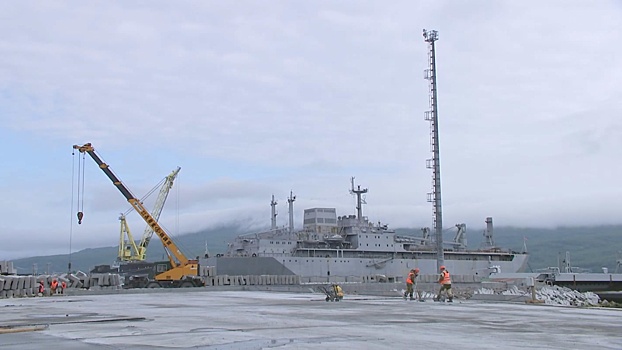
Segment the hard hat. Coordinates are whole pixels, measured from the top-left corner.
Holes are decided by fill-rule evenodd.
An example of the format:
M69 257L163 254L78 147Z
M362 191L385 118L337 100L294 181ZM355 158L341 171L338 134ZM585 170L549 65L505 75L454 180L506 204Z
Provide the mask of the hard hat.
M447 268L443 265L444 266L440 266L440 270L443 270Z

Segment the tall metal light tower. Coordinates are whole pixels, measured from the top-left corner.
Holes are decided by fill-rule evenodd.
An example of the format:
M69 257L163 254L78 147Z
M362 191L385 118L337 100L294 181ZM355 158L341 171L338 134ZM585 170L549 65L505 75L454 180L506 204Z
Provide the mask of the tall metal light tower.
M433 170L432 192L428 193L427 201L433 203L435 237L437 252L437 271L444 262L444 256L442 230L443 232L442 217L441 193L440 154L439 143L438 120L436 68L435 55L435 41L439 39L437 30L429 30L423 29L423 35L424 39L428 44L428 69L425 70L425 77L429 82L429 100L430 110L425 112L425 120L430 121L431 137L431 151L434 157L426 160L426 167Z

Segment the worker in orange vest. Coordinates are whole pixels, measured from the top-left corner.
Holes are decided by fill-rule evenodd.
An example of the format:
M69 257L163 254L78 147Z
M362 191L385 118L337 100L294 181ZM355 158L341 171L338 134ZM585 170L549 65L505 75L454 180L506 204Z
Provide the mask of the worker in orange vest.
M416 279L419 273L419 268L414 268L416 269L411 269L407 277L406 282L406 290L404 293L404 299L406 299L408 295L410 299L410 300L414 300L413 294L414 290L414 286L416 285Z
M64 294L64 290L66 289L66 285L67 286L65 281L61 281L61 285L60 294Z
M450 274L447 270L445 266L440 266L440 273L438 281L441 285L439 292L437 296L434 300L440 302L442 293L445 291L449 302L453 302L453 295L451 287L451 281Z
M50 285L51 293L52 294L56 294L56 291L58 287L58 283L57 279L53 279Z

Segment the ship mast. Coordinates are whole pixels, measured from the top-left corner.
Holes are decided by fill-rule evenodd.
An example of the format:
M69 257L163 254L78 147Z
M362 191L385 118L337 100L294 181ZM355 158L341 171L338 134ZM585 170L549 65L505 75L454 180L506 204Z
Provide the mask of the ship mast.
M287 200L288 201L289 217L289 233L291 233L294 231L293 204L296 199L296 196L294 196L292 191L290 191L290 195Z
M275 200L274 195L272 195L271 206L271 230L275 230L277 225L276 224L277 213L276 210L277 203Z
M433 170L432 192L427 194L427 201L433 203L434 222L435 236L437 252L437 271L444 262L444 256L442 230L443 230L442 221L441 190L440 158L438 120L436 68L435 55L435 41L438 40L438 33L435 29L430 31L423 29L423 35L424 39L428 44L428 69L425 70L425 77L429 82L429 98L430 110L425 112L425 120L430 121L431 137L431 150L433 154L432 158L426 160L426 167Z
M356 205L357 213L357 220L362 223L362 208L363 200L361 195L367 193L368 189L367 188L363 189L360 188L359 184L355 190L355 185L354 183L355 177L351 177L351 183L352 187L350 191L351 194L356 194L357 198L357 207Z

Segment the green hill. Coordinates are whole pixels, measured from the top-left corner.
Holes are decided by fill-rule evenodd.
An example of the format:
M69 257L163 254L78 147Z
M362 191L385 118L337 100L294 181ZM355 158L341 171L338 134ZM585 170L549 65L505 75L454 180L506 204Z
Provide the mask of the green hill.
M64 273L68 271L68 264L71 259L71 271L82 271L87 272L97 265L112 265L118 255L118 246L109 247L91 248L68 254L32 257L12 260L18 274ZM228 242L232 241L234 237L240 234L243 230L239 226L231 225L172 237L174 241L186 256L190 258L205 255L206 243L210 253L225 252ZM167 260L166 255L162 245L155 236L148 247L147 261Z
M525 244L530 255L528 268L533 271L550 266L557 266L565 257L566 252L570 253L571 265L589 269L594 272L600 272L602 267L608 267L612 273L616 268L616 259L620 258L619 253L622 249L622 225L610 226L578 227L561 227L553 229L506 227L495 227L495 242L497 246L509 248L515 251L522 251ZM247 232L239 226L232 225L172 237L176 243L188 257L203 256L207 244L210 254L223 253L226 249L227 245L236 235ZM13 260L19 274L32 274L36 263L36 273L59 273L68 271L69 255L42 256ZM71 254L72 271L89 271L96 265L112 264L117 255L117 247L101 247L82 250ZM165 260L166 258L162 245L155 238L149 247L148 260ZM475 250L483 239L483 229L474 229L467 232L468 247ZM420 229L397 229L398 233L405 234L414 232L418 235ZM451 238L445 236L445 241Z

